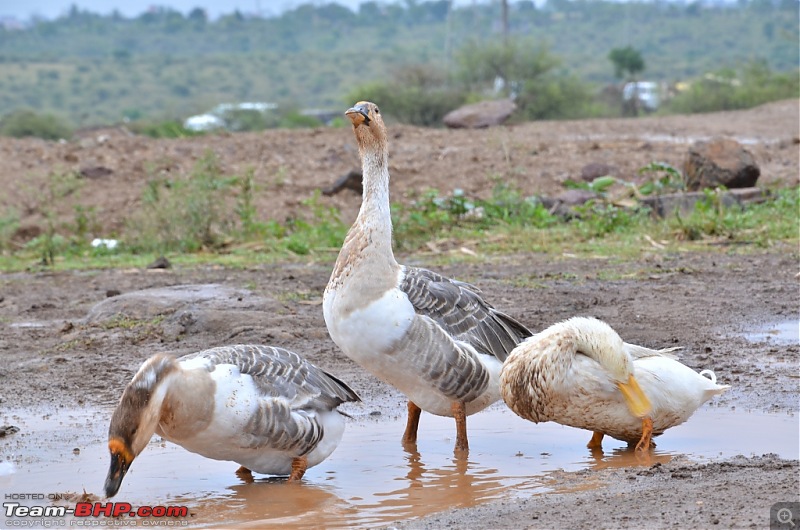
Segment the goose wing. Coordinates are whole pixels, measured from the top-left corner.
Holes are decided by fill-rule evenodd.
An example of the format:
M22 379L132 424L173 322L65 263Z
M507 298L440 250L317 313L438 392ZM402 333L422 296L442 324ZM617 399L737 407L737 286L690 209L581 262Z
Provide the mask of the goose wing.
M673 352L682 349L682 347L674 347L655 350L641 346L627 343L624 343L624 349L634 360L649 357L665 357L671 359L677 359L677 356L671 352Z
M405 292L417 313L429 317L454 339L471 344L478 352L494 356L504 362L508 354L519 343L532 334L526 327L511 317L497 310L484 300L479 289L471 284L450 279L434 272L425 269L412 267L403 267L403 278L399 288Z
M264 397L279 398L288 402L293 409L308 409L331 410L345 402L360 401L359 396L347 385L339 379L305 360L295 353L281 348L261 345L236 345L214 348L184 357L186 359L201 356L209 360L211 371L215 365L228 364L237 366L240 372L251 376L256 386Z

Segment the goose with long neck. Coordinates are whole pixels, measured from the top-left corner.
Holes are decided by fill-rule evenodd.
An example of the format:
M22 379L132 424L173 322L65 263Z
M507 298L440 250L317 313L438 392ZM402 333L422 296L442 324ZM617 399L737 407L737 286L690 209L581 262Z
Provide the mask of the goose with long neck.
M341 403L359 401L358 396L344 383L293 353L280 348L258 345L238 345L213 348L178 358L165 354L157 354L146 360L126 387L110 422L108 441L111 462L105 483L106 497L115 496L131 464L143 451L154 434L210 459L234 461L242 465L238 472L289 475L289 481L299 480L308 468L320 463L332 453L342 438L344 427L343 413L336 410Z
M379 108L372 102L359 102L344 113L352 122L362 164L363 180L362 204L356 220L346 237L323 297L323 313L330 336L346 355L375 376L398 389L408 397L408 418L403 443L415 443L421 410L454 418L456 423L456 451L468 451L466 416L481 410L499 399L499 373L508 352L531 333L522 324L491 306L476 287L443 276L429 270L397 264L392 249L392 228L389 197L389 173L387 132Z
M650 449L652 437L686 421L703 403L726 390L729 386L716 384L716 377L708 369L698 373L676 360L670 352L675 349L655 350L627 343L606 323L592 318L575 317L550 327L526 340L514 349L508 357L501 373L502 398L517 415L534 422L554 421L565 425L594 431L588 448L600 450L604 434L626 442L642 451Z

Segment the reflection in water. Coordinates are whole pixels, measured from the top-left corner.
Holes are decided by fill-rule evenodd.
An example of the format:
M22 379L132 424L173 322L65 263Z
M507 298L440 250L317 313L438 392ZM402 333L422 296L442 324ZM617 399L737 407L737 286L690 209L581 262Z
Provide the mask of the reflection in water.
M451 457L451 464L435 468L425 464L421 455L416 448L406 448L405 459L408 465L408 471L404 477L398 477L393 480L401 483L399 488L375 494L381 501L362 507L385 516L416 517L428 513L431 505L439 507L438 511L454 507L465 507L472 506L498 496L506 487L497 469L482 468L463 455Z
M672 460L673 455L654 450L643 452L635 451L634 448L627 446L613 449L610 454L606 453L601 449L588 449L590 456L587 460L591 469L598 470L613 468L644 467L648 467L657 464L663 465Z
M231 496L218 500L212 505L204 504L201 510L218 516L205 518L204 521L227 526L232 519L240 523L236 526L258 528L272 525L288 526L290 528L316 527L329 525L338 522L338 526L344 526L349 517L357 511L356 507L348 503L335 494L332 488L306 482L288 482L282 478L262 480L230 487ZM320 525L324 520L326 525Z
M587 432L550 423L531 424L498 405L470 418L470 450L468 458L453 456L452 419L424 416L419 444L405 447L399 442L404 420L348 424L341 444L329 459L309 470L301 483L287 483L285 479L236 476L236 463L208 460L171 444L154 441L134 463L118 498L133 505L189 506L192 525L300 528L364 528L427 515L451 508L473 506L494 499L506 499L548 492L603 487L590 473L582 481L566 480L564 473L587 469L644 466L668 462L677 455L688 455L691 459L724 458L740 454L773 452L787 458L797 458L800 443L797 417L784 414L753 414L702 408L693 418L658 438L658 447L644 460L622 442L605 439L606 452L593 454L586 448ZM103 427L94 421L97 411L87 409L68 416L21 416L13 420L25 434L11 452L19 452L15 474L4 477L0 487L6 491L41 493L82 492L100 494L109 461ZM75 443L76 433L89 433L87 443ZM77 455L68 450L77 445L82 450Z

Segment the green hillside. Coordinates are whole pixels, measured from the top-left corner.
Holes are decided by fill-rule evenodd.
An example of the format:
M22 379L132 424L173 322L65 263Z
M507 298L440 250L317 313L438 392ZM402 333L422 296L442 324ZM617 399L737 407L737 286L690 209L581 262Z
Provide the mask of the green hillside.
M0 117L20 108L55 114L75 126L106 124L128 119L182 118L228 101L268 101L300 107L341 108L346 94L364 83L387 79L392 71L403 64L426 63L446 71L453 67L452 57L465 42L500 39L500 7L496 3L448 9L448 1L418 2L410 0L389 6L367 1L356 13L335 4L302 6L275 18L246 18L236 12L212 22L198 9L186 15L166 9L136 17L102 16L74 9L68 15L53 21L39 21L24 30L0 29ZM599 1L550 0L541 10L529 2L512 3L508 22L511 34L534 44L545 42L561 61L561 70L598 86L614 81L612 66L606 57L612 48L630 45L641 51L647 65L644 77L658 81L680 81L723 67L736 67L755 59L766 61L772 70L787 71L798 67L798 1L742 0L726 7L707 7L695 2L686 6L662 1L622 3Z

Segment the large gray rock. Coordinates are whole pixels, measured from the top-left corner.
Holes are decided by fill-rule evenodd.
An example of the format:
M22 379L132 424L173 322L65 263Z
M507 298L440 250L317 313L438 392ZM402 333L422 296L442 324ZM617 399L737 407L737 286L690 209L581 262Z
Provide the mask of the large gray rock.
M236 289L217 284L196 284L154 288L131 292L108 298L92 307L85 320L86 324L108 327L117 325L121 322L136 323L151 323L158 326L163 337L169 340L190 333L206 333L216 336L238 336L244 330L265 328L269 317L284 309L280 302L271 298L258 295L246 289Z
M684 163L684 173L688 190L693 191L724 186L730 189L753 187L760 175L760 169L752 154L734 139L718 137L710 140L697 142L690 149Z
M513 113L517 107L515 103L509 99L493 100L482 101L478 103L466 105L452 111L443 117L443 121L446 126L450 128L483 128L503 124Z

